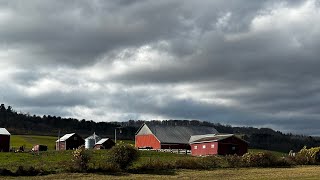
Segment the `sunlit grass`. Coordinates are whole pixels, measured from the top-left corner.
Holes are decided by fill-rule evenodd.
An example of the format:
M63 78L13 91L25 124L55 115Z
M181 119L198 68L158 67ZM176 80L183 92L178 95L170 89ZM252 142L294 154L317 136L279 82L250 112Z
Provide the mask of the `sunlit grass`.
M217 169L209 171L201 170L202 171L194 170L179 170L174 173L162 174L130 174L126 173L111 175L98 174L82 173L69 173L53 174L44 176L28 177L19 177L19 179L32 179L36 180L49 179L93 179L97 180L108 179L151 179L155 180L172 179L220 179L241 180L245 179L262 180L275 180L298 179L296 180L304 179L317 180L320 176L320 166L300 166L302 167L288 168L251 168L229 169ZM13 177L0 177L2 179L10 179Z
M55 142L57 139L57 137L49 136L42 136L24 135L11 135L11 138L10 143L11 147L17 149L21 146L25 146L25 150L31 150L31 148L35 145L39 144L48 146L48 150L54 150L55 148Z

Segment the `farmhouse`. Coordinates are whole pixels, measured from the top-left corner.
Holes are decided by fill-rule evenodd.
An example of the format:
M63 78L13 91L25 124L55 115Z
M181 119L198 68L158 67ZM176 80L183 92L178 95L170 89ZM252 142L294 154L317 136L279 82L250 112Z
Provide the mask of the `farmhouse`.
M103 138L95 144L94 149L108 149L112 148L115 144L113 140L109 138Z
M236 136L233 134L205 134L207 135L203 135L191 136L190 140L189 140L191 148L191 154L195 156L212 155L222 155L233 154L242 155L246 153L248 148L248 143L240 138Z
M139 129L136 134L135 139L135 147L139 148L158 149L190 149L189 140L192 135L211 134L218 133L216 129L212 127L202 126L184 126L162 125L156 125L148 124L144 123Z
M75 149L82 145L84 145L85 142L82 137L75 133L69 133L71 134L66 134L56 141L56 150L64 150Z
M0 128L0 152L9 152L10 148L10 136L11 134L4 128Z

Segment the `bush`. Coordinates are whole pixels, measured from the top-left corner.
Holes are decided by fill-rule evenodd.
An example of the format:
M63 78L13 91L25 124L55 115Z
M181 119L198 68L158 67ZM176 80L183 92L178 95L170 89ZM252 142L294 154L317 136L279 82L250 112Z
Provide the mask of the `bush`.
M297 164L302 165L320 164L320 147L316 147L308 149L307 149L305 145L297 154L296 152L296 156L290 158Z
M275 157L272 153L266 152L261 152L257 153L247 153L242 156L242 162L243 162L245 166L250 167L272 167L277 166L279 165L277 157Z
M243 161L241 156L235 155L226 155L225 158L227 165L227 167L232 167L230 168L238 167L242 167L244 166Z
M203 169L204 166L203 165L198 158L187 158L185 159L180 159L175 162L175 167L178 169Z
M15 174L9 170L4 168L0 168L0 175L3 176L12 176Z
M281 157L281 158L277 160L277 166L285 167L289 167L296 164L293 160L288 157Z
M74 162L74 167L76 171L84 172L88 170L88 164L91 158L91 155L89 151L85 149L85 147L84 146L80 146L79 148L73 151L73 157L72 162Z
M222 167L224 161L222 157L221 156L217 156L215 155L213 156L209 156L203 157L200 161L201 165L202 163L203 169L210 169L215 168Z
M109 153L110 157L109 158L110 162L115 164L119 166L121 169L125 169L129 166L136 160L138 159L139 155L139 153L137 149L131 145L120 142L120 143L115 146L111 149Z
M148 161L150 162L145 162L129 169L129 172L136 173L154 172L159 172L164 170L166 171L171 170L175 168L173 163L164 162L160 160L156 159L158 160Z
M13 173L8 170L5 172L8 174L1 174L3 175L20 176L31 176L46 175L51 173L53 172L49 172L42 169L37 169L33 167L32 166L27 168L22 166L19 166L15 173Z
M93 173L104 172L102 173L107 173L111 174L118 173L120 170L118 166L119 165L116 165L112 163L102 163L104 164L100 164L96 166L89 168L87 172Z
M222 160L220 157L216 156L208 156L206 157L196 158L192 157L190 158L180 159L175 162L175 167L178 169L209 169L221 167Z

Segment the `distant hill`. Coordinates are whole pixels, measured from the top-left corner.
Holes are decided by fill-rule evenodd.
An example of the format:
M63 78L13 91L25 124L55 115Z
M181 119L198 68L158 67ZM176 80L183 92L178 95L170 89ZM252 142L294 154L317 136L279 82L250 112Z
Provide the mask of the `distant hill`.
M39 116L26 113L18 113L13 110L11 106L5 107L5 105L1 103L0 110L0 127L6 127L12 134L39 135L57 136L59 131L61 135L72 132L76 132L84 137L90 135L94 132L100 136L113 138L116 127L122 127L121 134L118 130L117 137L121 139L127 139L134 140L135 133L138 129L145 121L143 120L131 120L124 122L95 122L91 120L68 118L63 118L49 115ZM152 120L148 123L156 124L194 126L210 126L216 128L221 133L233 133L238 135L249 142L249 147L253 148L280 151L283 152L288 152L291 150L300 150L305 145L308 147L320 146L320 139L317 137L299 135L287 134L267 128L243 127L233 127L229 125L224 125L217 123L212 123L204 121L194 120Z

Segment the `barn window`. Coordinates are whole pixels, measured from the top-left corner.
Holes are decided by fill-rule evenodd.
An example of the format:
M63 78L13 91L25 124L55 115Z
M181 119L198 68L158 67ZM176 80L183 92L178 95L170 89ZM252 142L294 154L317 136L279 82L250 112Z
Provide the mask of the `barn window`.
M234 146L233 145L232 150L235 150L237 148Z
M211 148L214 148L214 144L211 144Z
M203 149L207 148L206 147L206 145L203 145Z
M197 149L197 146L194 146L194 149Z
M74 140L77 140L77 137L75 135Z

